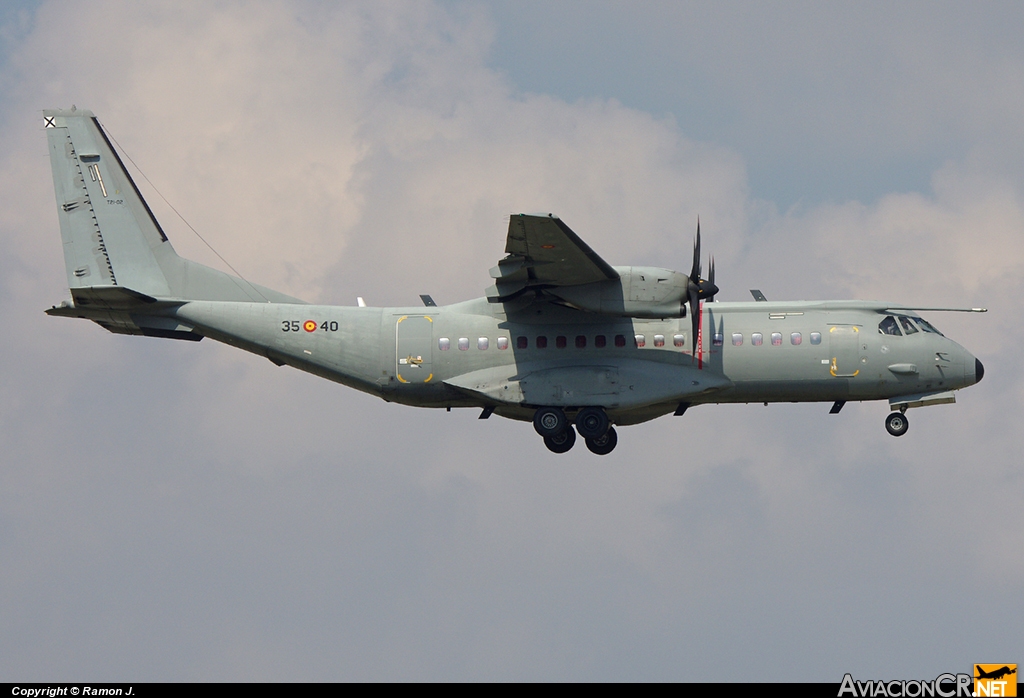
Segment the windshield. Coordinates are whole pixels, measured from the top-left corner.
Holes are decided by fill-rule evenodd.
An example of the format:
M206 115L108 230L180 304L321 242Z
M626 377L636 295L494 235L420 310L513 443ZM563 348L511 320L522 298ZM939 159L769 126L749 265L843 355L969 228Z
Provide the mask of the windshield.
M913 317L914 321L921 327L921 329L927 332L934 333L943 336L942 333L927 321L919 317Z
M902 316L897 316L899 320L904 333L909 336L910 335L918 332L918 330L911 321L910 317Z

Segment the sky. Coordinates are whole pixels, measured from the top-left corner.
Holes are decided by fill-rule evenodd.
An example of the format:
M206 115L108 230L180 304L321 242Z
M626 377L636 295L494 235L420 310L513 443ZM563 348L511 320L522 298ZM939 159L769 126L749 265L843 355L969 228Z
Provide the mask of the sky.
M140 3L94 0L8 4L0 15L0 601L0 677L7 681L428 680L812 680L930 678L983 662L1021 662L1024 644L1013 622L1024 609L1024 480L1020 464L1024 288L1024 7L1011 3L891 3L305 2ZM445 304L481 295L502 252L510 212L554 211L608 262L689 269L693 231L699 214L705 252L715 254L720 300L746 300L756 287L772 299L874 299L932 306L987 306L989 314L930 314L929 319L985 363L985 379L947 406L911 410L909 434L894 440L884 430L886 403L851 403L836 417L825 404L704 406L620 431L618 449L601 459L580 448L555 457L526 423L393 405L222 345L113 335L88 322L46 317L42 311L68 297L41 110L74 105L92 110L148 180L136 177L179 255L223 267L172 207L248 279L319 304L415 305L421 292Z

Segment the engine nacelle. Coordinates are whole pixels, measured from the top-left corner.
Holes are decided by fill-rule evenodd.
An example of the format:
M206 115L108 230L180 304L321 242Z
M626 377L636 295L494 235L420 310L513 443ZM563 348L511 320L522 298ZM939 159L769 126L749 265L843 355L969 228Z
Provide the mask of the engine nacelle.
M566 286L547 289L547 293L560 299L572 307L587 311L610 315L651 319L676 318L686 317L688 296L688 276L673 270L649 267L615 267L620 279L576 286Z

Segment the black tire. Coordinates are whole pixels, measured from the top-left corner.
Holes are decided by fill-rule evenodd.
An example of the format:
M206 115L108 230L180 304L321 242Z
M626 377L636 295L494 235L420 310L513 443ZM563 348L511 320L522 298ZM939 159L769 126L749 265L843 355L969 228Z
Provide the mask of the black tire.
M892 412L886 419L886 429L892 436L899 437L906 433L909 427L909 423L905 414L898 412Z
M555 453L565 453L572 449L576 441L576 433L572 426L567 426L564 431L553 436L548 436L544 437L544 445L551 451Z
M614 427L609 427L605 433L596 439L586 439L587 448L593 453L600 455L607 455L617 446L617 434Z
M602 408L595 407L586 407L577 414L575 421L578 434L586 439L598 439L606 434L610 425L608 417Z
M568 421L564 412L559 408L547 407L543 407L538 409L535 413L533 421L535 429L540 436L545 437L554 436L565 431L568 425Z

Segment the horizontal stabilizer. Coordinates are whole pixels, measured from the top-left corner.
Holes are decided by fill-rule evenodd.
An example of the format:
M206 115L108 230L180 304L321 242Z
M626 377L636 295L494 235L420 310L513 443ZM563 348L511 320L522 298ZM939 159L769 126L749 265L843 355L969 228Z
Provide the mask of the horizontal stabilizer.
M141 300L127 296L119 302L115 294L107 293L104 305L98 302L79 306L75 301L62 303L45 311L49 316L89 319L111 332L118 334L138 335L194 341L200 341L204 336L194 331L193 327L172 317L149 314L181 303L158 302L153 299ZM125 289L116 289L119 291L133 293Z
M75 307L91 307L111 309L124 309L152 304L158 302L155 298L128 288L117 286L94 286L71 290Z

